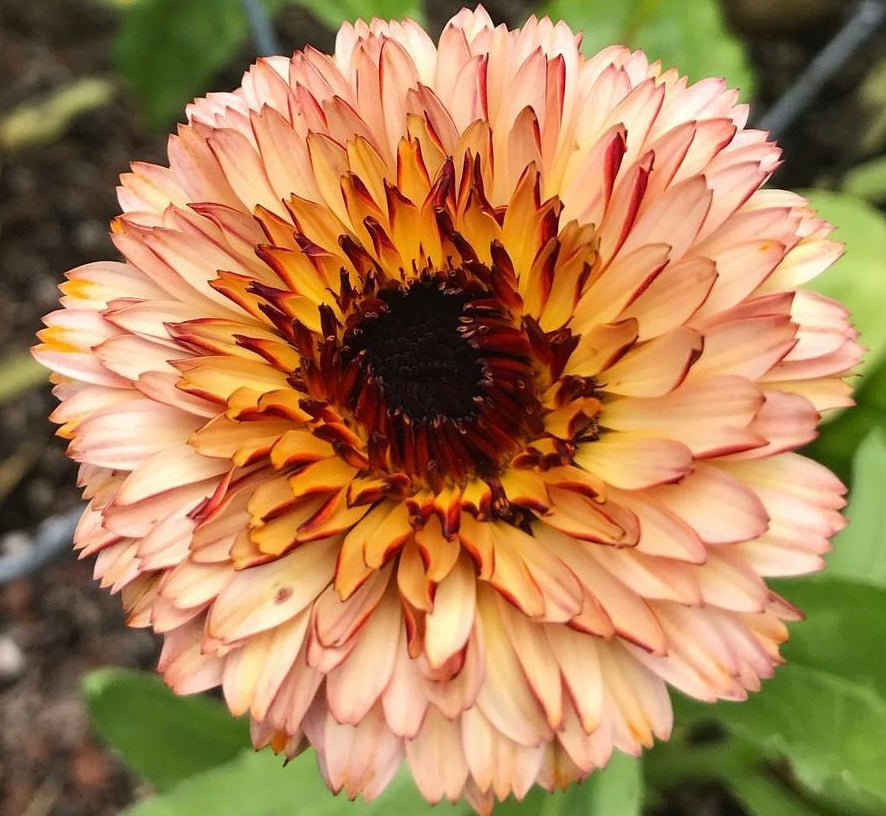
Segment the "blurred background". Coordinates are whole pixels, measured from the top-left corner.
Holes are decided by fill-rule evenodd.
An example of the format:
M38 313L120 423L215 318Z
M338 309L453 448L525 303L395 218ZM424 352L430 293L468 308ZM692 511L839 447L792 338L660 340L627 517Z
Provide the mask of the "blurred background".
M109 665L150 670L157 660L157 642L145 632L124 628L118 602L91 582L91 564L77 562L66 547L54 557L42 559L67 532L65 512L78 507L75 470L46 418L54 404L43 372L27 352L42 315L56 307L63 271L89 261L115 257L106 229L117 210L114 185L131 160L165 163L166 137L193 95L236 87L245 68L269 43L258 39L240 0L0 0L0 816L103 816L118 813L153 790L94 732L81 693L81 677L92 668ZM886 332L881 312L886 305L886 231L881 210L886 203L886 41L882 3L836 0L558 0L540 7L521 0L494 0L485 5L496 21L519 25L531 12L545 11L585 30L588 52L610 42L627 40L693 76L725 75L753 105L753 121L772 128L786 151L775 186L815 189L811 197L841 229L837 237L850 243L842 278L824 281L822 290L850 301L871 348L857 412L830 422L811 452L849 481L854 459L870 480L868 504L878 507L886 473L886 446L877 429L886 425L886 369L879 363ZM424 20L434 36L460 4L446 0L405 3L399 0L308 0L302 3L273 0L263 3L281 54L310 44L329 51L338 22L360 16L413 16ZM863 812L830 796L812 803L802 790L794 811L775 798L759 798L699 773L646 796L647 813L717 816L847 814ZM843 39L811 78L804 71L841 30ZM881 541L883 518L864 508L870 546ZM882 734L870 748L882 769L886 763ZM789 789L792 775L775 770ZM773 107L788 92L787 106ZM868 656L882 663L882 650Z

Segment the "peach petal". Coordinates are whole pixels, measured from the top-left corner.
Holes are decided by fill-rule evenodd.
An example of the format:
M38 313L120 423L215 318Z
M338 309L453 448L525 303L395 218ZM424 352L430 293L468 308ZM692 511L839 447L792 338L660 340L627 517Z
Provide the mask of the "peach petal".
M684 478L680 484L658 486L651 491L652 496L673 513L692 527L706 544L728 544L753 538L767 530L769 517L763 504L745 484L720 467L696 462L694 470Z
M632 318L636 320L639 332L638 339L642 341L652 339L688 322L706 303L720 273L719 267L711 260L706 258L685 258L680 261L668 265L649 285L619 316L621 320Z
M381 701L386 721L396 735L404 737L414 737L418 732L424 720L429 702L427 696L415 692L424 686L425 682L418 670L416 663L409 655L405 630L401 630L398 644L396 648L396 659L389 682L381 697Z
M425 653L431 666L438 667L463 648L470 634L474 619L475 609L475 579L474 572L466 557L461 557L435 590L432 608L426 618Z
M200 635L204 621L195 619L184 626L166 634L157 669L163 673L166 681L178 694L196 693L218 685L222 678L223 664L221 660L212 655L204 654L200 648Z
M354 636L356 642L347 659L331 671L326 678L326 694L330 711L338 723L357 725L365 718L389 682L394 668L396 656L397 633L402 625L396 593L389 591L382 599L365 624Z
M674 440L659 438L651 438L628 432L609 433L593 442L583 444L575 453L574 460L578 465L613 486L630 490L635 490L678 481L692 470L692 456L690 450L683 444Z
M158 405L151 400L133 399L100 409L79 424L76 435L69 449L70 455L78 460L113 469L134 470L144 465L153 457L163 454L169 448L179 446L195 428L200 420L177 409ZM138 435L133 434L134 426L142 429Z
M521 673L516 655L507 638L503 620L496 606L497 600L492 592L479 587L477 597L478 613L482 621L486 646L486 681L481 688L477 701L480 710L495 728L521 745L534 746L549 738L551 733L542 713Z
M614 430L654 435L683 442L697 458L721 455L763 447L768 439L766 426L757 420L765 405L765 397L753 383L743 378L732 376L712 376L688 381L667 395L657 398L622 398L608 402L600 418L600 424Z
M468 768L461 746L461 730L458 723L446 719L432 706L428 711L422 726L417 735L405 741L405 754L417 785L425 798L434 804L445 798L455 801L460 795L468 773Z
M546 635L547 627L531 620L513 609L508 603L500 602L499 607L511 645L532 692L543 709L548 725L555 731L559 728L563 718L562 697L562 688L558 663L550 658L549 643ZM472 770L475 779L481 788L485 787L483 779ZM554 627L557 631L561 627Z
M265 631L292 618L317 598L324 587L331 581L337 547L341 543L335 539L327 539L302 546L276 561L237 572L215 600L207 622L207 630L211 635L228 643L236 643L258 632Z

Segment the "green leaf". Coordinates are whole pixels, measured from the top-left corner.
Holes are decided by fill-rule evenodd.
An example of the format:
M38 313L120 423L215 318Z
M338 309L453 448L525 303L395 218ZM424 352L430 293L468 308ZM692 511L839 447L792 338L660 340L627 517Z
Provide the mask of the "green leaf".
M728 787L753 816L770 816L774 813L784 816L818 816L820 811L805 801L761 762L760 750L754 743L730 735L719 739L688 743L680 738L678 734L668 742L660 743L644 756L644 775L648 786L663 794L676 786L715 780Z
M299 4L307 8L318 18L335 30L344 22L359 19L369 20L374 17L385 19L401 19L407 17L421 23L424 17L421 0L299 0Z
M212 78L228 61L248 37L248 23L239 0L139 0L125 11L112 48L115 65L135 93L152 127L163 130L177 117L181 117L187 102L206 91Z
M841 576L886 587L886 504L883 500L883 486L886 482L886 431L877 428L867 436L856 452L853 462L852 489L848 511L849 524L833 541L834 551L827 559L829 576ZM886 615L886 604L882 611Z
M260 752L244 751L230 762L183 781L171 792L148 800L125 811L124 816L193 816L198 813L216 816L334 816L341 813L350 816L387 816L391 814L407 814L411 816L468 816L470 809L465 804L429 806L419 795L407 771L402 770L379 798L370 803L359 800L350 803L344 795L333 796L323 782L313 751L307 751L284 767L281 759L268 751Z
M115 65L134 92L151 128L165 130L175 118L182 118L186 104L209 90L213 77L229 62L248 39L250 28L240 0L130 0L124 3L122 22L114 41L112 50ZM421 0L301 0L300 4L312 11L320 20L337 29L343 21L362 17L401 18L407 16L420 22L423 18ZM270 14L295 0L262 0L263 4Z
M807 789L823 799L841 806L843 812L856 814L883 813L886 806L886 777L883 773L881 747L886 728L886 702L878 693L836 675L796 663L789 664L780 668L761 693L753 695L745 702L717 708L726 726L745 739L753 741L769 756L787 755L796 778Z
M886 323L883 319L882 308L886 298L886 274L883 274L886 255L886 216L863 200L847 194L815 190L808 190L803 192L822 216L837 227L833 237L846 243L845 255L839 262L809 284L812 289L842 302L849 308L856 326L861 332L861 341L869 350L861 367L862 372L868 371L881 360L886 352Z
M791 638L783 650L788 664L778 669L773 679L764 683L762 690L742 703L723 703L710 707L677 695L674 700L678 723L717 719L728 731L757 745L769 758L787 757L795 778L808 793L841 813L865 814L882 813L886 807L886 783L879 749L886 726L886 663L879 656L886 638L886 589L836 578L779 582L773 587L807 612L807 620L791 625Z
M624 0L620 3L609 0L549 0L542 8L542 12L554 18L562 18L571 26L584 32L583 51L590 55L613 43L624 43L632 47L643 49L651 59L661 59L664 68L675 67L694 81L713 76L724 77L729 85L741 89L743 98L751 98L753 94L753 77L745 50L739 40L728 31L717 0Z
M723 778L724 783L752 816L770 816L776 813L780 816L821 816L823 812L811 802L805 800L779 780L774 778L762 769L748 768L740 772Z
M227 763L185 779L170 792L150 799L125 811L124 816L192 816L196 814L210 814L220 816L297 816L301 804L301 812L320 815L333 810L320 807L324 799L331 798L323 783L315 762L306 762L307 757L301 757L284 769L281 759L269 752L256 752L245 750Z
M692 781L706 781L726 778L742 773L759 760L759 751L745 741L730 736L701 742L690 742L683 738L689 733L683 726L682 718L678 716L674 734L669 741L658 743L644 755L643 764L644 781L648 787L661 791Z
M845 192L864 199L874 204L886 203L886 156L880 156L855 167L846 174L842 185Z
M608 816L640 816L643 800L643 784L640 760L616 751L605 769L596 771L587 779L580 783L569 786L565 791L550 793L535 787L522 802L507 801L496 807L494 816L517 816L522 813L528 816Z
M783 580L773 583L775 589L805 612L806 619L790 626L790 639L782 650L787 661L827 672L877 692L882 697L886 697L886 661L872 658L886 641L886 589L839 578L829 574L825 577L798 581ZM770 686L765 683L761 694L766 694Z
M110 668L92 671L83 679L83 692L93 723L100 735L118 751L129 765L159 789L166 790L191 775L229 761L249 744L248 727L244 721L234 719L222 704L201 696L180 697L174 694L157 676L123 669Z

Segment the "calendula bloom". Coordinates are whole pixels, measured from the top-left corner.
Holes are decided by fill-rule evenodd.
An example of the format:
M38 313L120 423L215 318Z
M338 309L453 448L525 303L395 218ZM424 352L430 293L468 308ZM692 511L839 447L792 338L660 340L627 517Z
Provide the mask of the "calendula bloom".
M822 412L851 402L844 379L860 356L845 308L797 286L827 268L841 253L826 224L794 193L760 189L778 163L778 150L762 132L745 129L747 110L719 78L693 83L621 46L584 58L568 26L534 18L518 31L495 26L482 9L454 16L436 44L413 22L344 25L332 57L313 50L258 61L236 91L198 99L169 145L169 168L137 163L123 178L112 237L125 261L89 264L69 272L61 310L48 315L37 357L56 372L59 422L89 502L75 540L105 586L120 592L132 626L149 626L165 637L159 670L180 694L221 686L232 713L252 716L254 743L293 755L310 742L331 789L375 797L404 759L427 800L467 798L479 811L536 783L553 790L606 764L614 748L634 755L672 729L667 684L701 700L740 699L771 675L796 610L768 588L763 578L816 571L841 518L844 488L828 471L791 451L812 439Z

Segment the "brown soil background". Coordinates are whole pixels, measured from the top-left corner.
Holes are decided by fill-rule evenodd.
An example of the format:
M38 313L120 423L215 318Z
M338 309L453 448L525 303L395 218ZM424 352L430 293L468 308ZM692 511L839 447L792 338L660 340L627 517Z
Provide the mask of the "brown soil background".
M156 661L157 643L147 633L124 628L117 601L93 585L90 566L66 555L29 577L0 588L0 816L111 816L147 791L92 734L78 693L81 673L108 663L149 669ZM55 307L64 270L89 261L115 257L107 233L108 220L117 213L114 186L131 159L164 162L166 136L146 132L133 102L122 88L110 104L77 117L59 140L0 156L0 356L31 345L42 315ZM77 78L110 74L109 41L115 29L115 13L96 0L0 0L0 117L17 105L37 99ZM54 402L46 386L23 394L0 408L0 463L17 457L19 474L0 494L0 548L27 545L29 535L43 518L76 505L75 471L45 418ZM830 185L865 156L860 140L873 111L866 109L858 90L867 75L886 60L886 37L879 36L862 48L783 139L787 158L776 182L788 186ZM755 111L764 111L839 28L852 4L833 0L723 0L735 28L748 43L760 86ZM676 791L659 813L723 816L742 812L717 789L693 787ZM285 50L297 49L309 41L323 50L332 46L332 33L296 7L279 14L275 27ZM497 0L486 5L497 20L516 23L526 14L524 0ZM213 83L215 89L234 87L252 55L245 49ZM437 30L458 5L447 0L431 0L429 17Z

